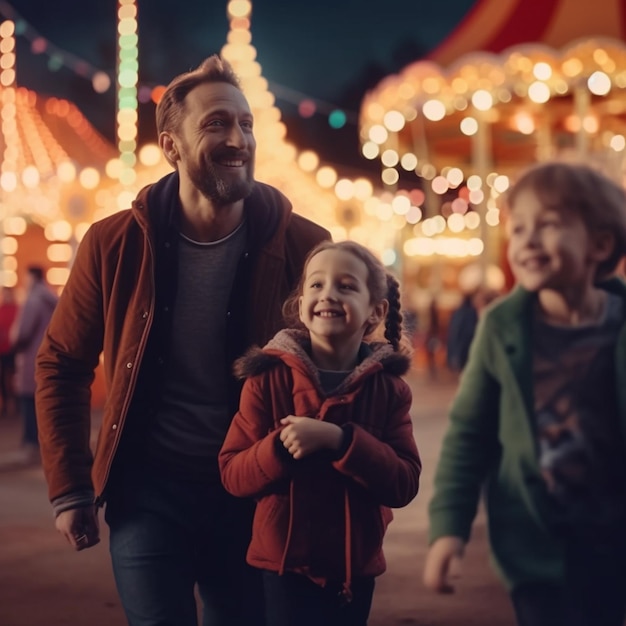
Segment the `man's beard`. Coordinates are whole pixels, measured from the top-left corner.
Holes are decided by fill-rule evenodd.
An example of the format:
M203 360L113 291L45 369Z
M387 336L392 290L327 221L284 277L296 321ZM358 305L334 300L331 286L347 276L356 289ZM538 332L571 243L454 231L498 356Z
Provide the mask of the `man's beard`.
M219 205L226 205L248 197L254 188L253 167L252 161L248 160L245 165L246 175L244 179L232 177L228 179L220 178L215 168L211 162L203 160L199 162L187 159L187 171L189 178L195 187L209 200Z

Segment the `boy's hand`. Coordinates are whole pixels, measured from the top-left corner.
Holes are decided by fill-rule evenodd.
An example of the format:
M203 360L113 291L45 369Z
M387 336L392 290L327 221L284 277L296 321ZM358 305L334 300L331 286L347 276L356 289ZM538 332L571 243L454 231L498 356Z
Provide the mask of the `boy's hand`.
M452 536L445 536L437 539L431 546L427 555L423 576L423 581L426 587L431 590L440 593L454 593L454 588L449 581L450 578L458 578L460 575L460 564L464 551L465 543L461 538Z
M280 420L283 427L280 433L280 438L284 446L294 459L301 459L321 449L339 450L343 436L343 431L339 426L311 418L290 415Z

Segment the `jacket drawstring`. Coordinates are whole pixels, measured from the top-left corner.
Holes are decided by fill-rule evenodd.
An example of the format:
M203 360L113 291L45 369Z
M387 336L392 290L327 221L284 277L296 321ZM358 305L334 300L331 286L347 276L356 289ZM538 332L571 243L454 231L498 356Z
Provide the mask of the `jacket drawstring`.
M279 575L283 575L285 570L285 564L290 543L292 535L293 526L294 510L294 492L293 494L294 486L294 482L295 481L291 480L289 489L290 493L289 502L290 509L289 514L289 522L283 555L282 556L279 571Z
M345 528L345 580L342 587L341 595L343 600L347 603L352 602L353 596L351 587L352 577L351 546L351 516L349 496L347 488L344 488L344 506Z

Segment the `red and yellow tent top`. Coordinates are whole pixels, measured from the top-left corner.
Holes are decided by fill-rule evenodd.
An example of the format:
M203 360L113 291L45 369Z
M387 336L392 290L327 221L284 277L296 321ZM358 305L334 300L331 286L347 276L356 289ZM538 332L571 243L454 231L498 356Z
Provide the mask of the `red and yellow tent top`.
M510 47L531 42L539 43L558 49L576 40L592 35L624 40L626 36L626 0L478 0L456 29L429 56L429 60L446 67L468 52L478 51L498 53Z

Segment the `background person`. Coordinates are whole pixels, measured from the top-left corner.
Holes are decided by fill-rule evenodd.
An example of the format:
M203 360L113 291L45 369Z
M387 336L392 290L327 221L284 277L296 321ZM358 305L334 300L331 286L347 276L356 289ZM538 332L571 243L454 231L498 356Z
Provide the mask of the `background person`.
M35 365L36 355L58 300L57 295L52 292L46 283L43 267L31 264L27 269L25 276L26 296L14 325L11 330L11 350L15 355L15 368L14 387L23 424L22 446L26 462L39 462L39 443L35 402Z
M216 456L238 404L240 385L232 376L232 363L250 344L267 342L282 325L281 305L299 277L307 251L330 233L292 211L291 203L277 190L254 180L255 141L251 109L229 64L216 55L171 81L156 109L160 148L176 171L142 190L130 208L92 225L82 241L68 281L39 354L37 399L43 462L58 529L78 551L99 542L97 508L106 503L105 518L110 530L110 550L118 589L130 626L197 626L194 584L202 600L203 626L249 626L264 623L260 576L244 562L250 537L253 502L232 497L221 485ZM90 386L102 350L108 392L95 459L89 447Z
M450 371L459 372L464 368L467 361L470 346L473 339L478 319L478 313L473 301L474 299L474 293L468 293L463 296L461 304L455 309L451 315L446 340L446 360Z
M15 355L11 342L10 334L18 314L19 308L15 298L13 287L3 286L2 291L2 297L0 304L0 415L6 416L18 411L14 388L15 362Z

